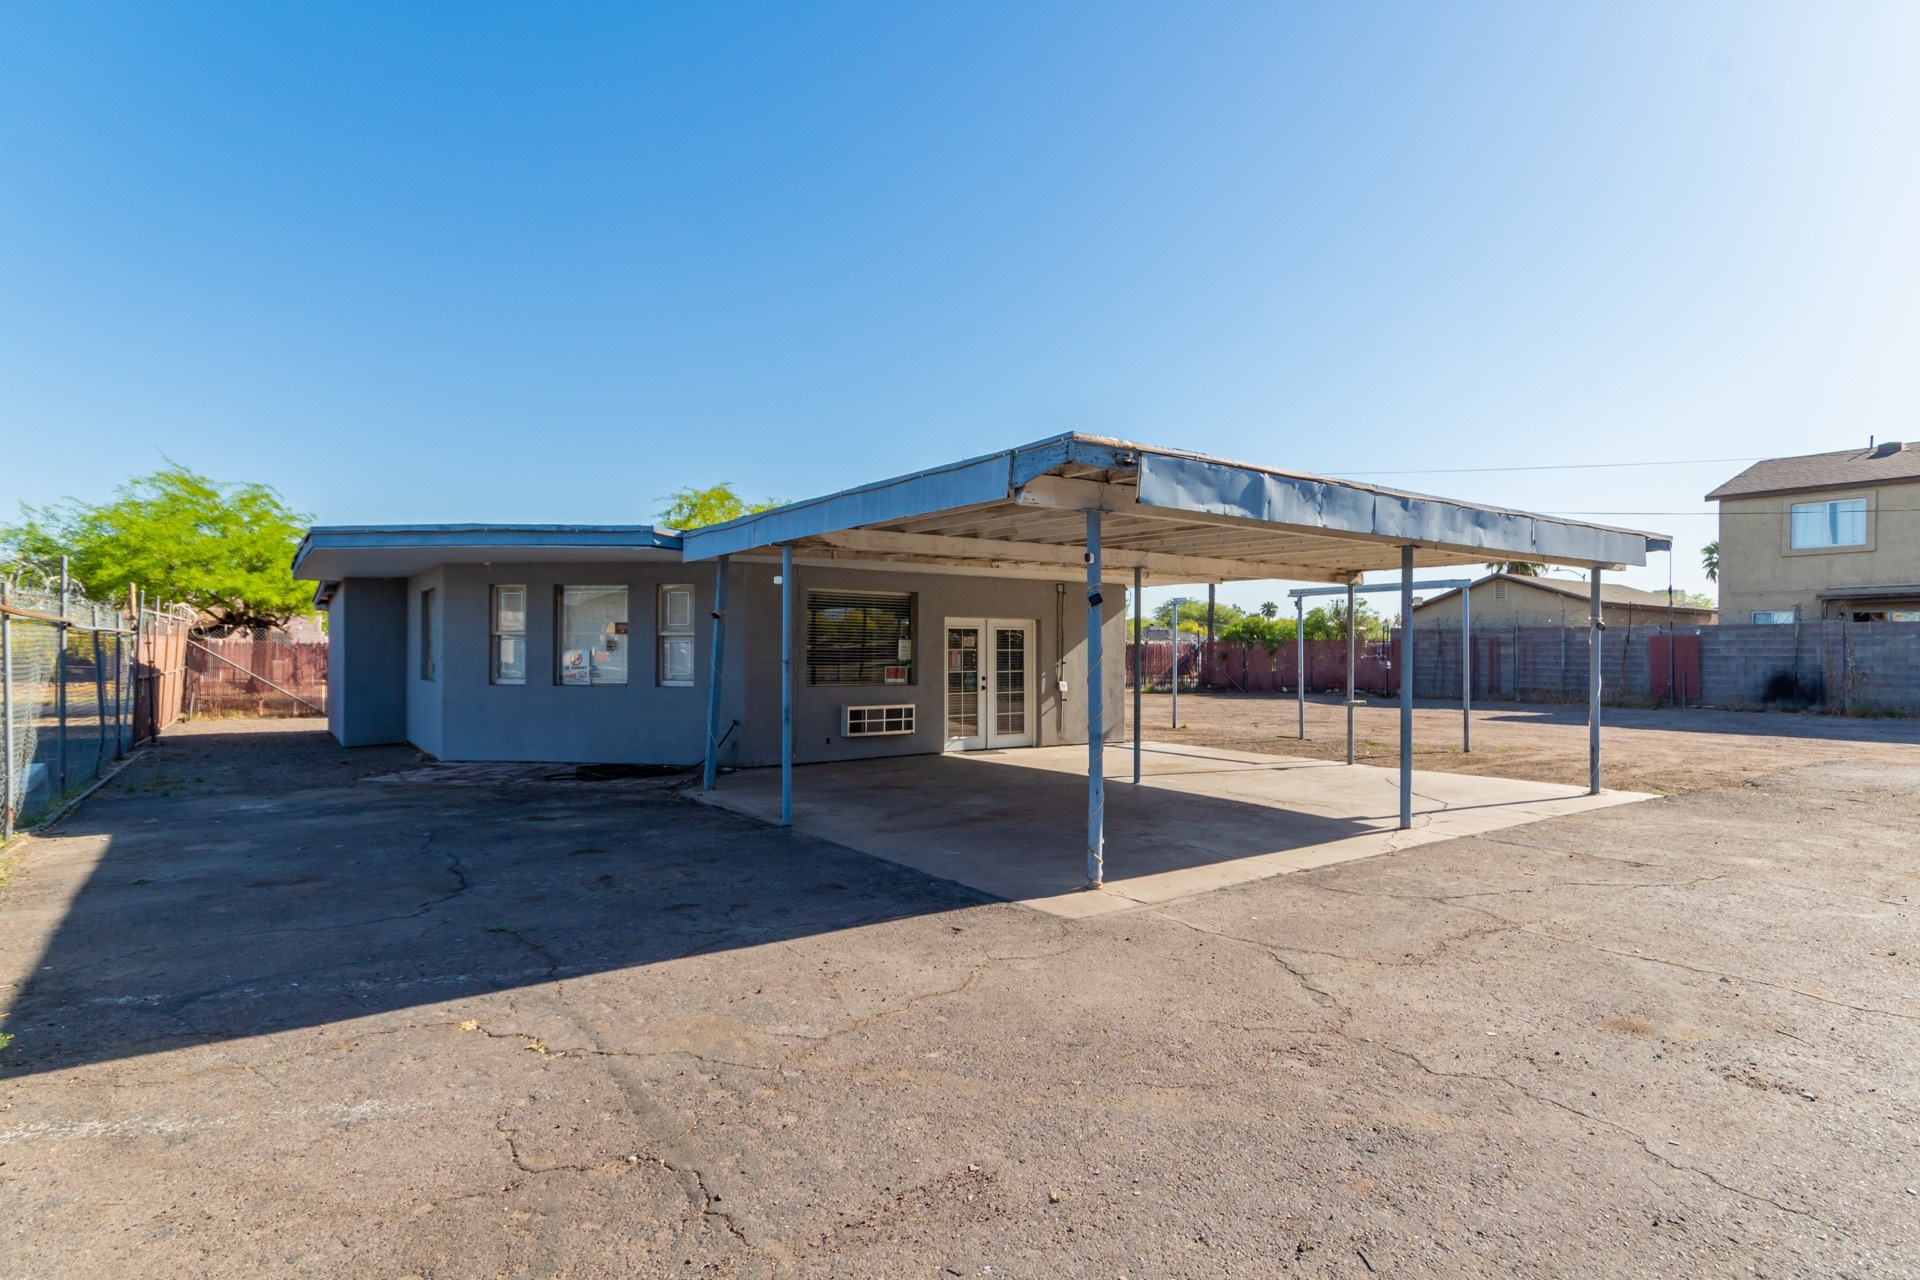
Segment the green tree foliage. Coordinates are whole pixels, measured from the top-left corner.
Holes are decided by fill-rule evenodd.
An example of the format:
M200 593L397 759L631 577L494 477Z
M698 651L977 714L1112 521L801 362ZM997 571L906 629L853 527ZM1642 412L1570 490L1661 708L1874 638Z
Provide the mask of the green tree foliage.
M1271 617L1258 614L1247 614L1237 619L1229 626L1217 632L1219 640L1224 643L1234 643L1263 647L1271 651L1277 650L1281 645L1294 643L1296 633L1295 619Z
M53 565L65 553L72 571L96 599L119 598L130 583L152 599L184 603L196 609L210 624L243 627L278 625L311 609L312 585L293 580L290 562L311 516L288 509L275 490L263 484L222 484L171 462L156 473L127 482L106 504L91 505L72 500L41 507L22 504L23 521L0 529L0 546L17 556Z
M1530 577L1538 577L1544 574L1546 566L1540 563L1526 562L1492 562L1485 565L1486 568L1496 573L1505 573L1513 576Z
M1711 596L1704 593L1690 592L1676 588L1658 590L1654 594L1667 594L1670 590L1675 604L1705 608L1717 608L1717 601Z
M1205 634L1207 606L1204 600L1188 600L1179 605L1179 629L1184 632ZM1225 627L1245 616L1245 611L1231 604L1215 603L1216 635ZM1165 627L1173 624L1174 605L1171 599L1157 606L1152 615L1153 625Z
M1706 576L1709 581L1717 582L1720 550L1718 540L1716 539L1702 547L1702 565Z
M750 503L739 497L730 483L721 482L706 488L683 488L661 500L667 504L659 513L661 523L673 529L685 531L718 524L783 505L782 500L771 499Z
M1306 635L1309 640L1326 640L1345 639L1347 634L1346 606L1344 601L1338 600L1313 610L1306 616ZM1364 597L1356 597L1355 608L1358 635L1361 640L1387 639L1389 633L1389 624Z
M1279 612L1279 606L1275 601L1262 602L1259 611L1260 616L1270 620L1276 618Z

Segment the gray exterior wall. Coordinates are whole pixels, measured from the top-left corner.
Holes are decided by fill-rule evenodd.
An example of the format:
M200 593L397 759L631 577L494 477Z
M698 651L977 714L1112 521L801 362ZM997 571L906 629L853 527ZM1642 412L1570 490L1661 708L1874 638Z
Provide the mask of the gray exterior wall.
M328 649L328 728L344 746L381 745L408 741L405 666L407 646L407 583L398 579L360 578L341 582L329 606L330 638Z
M391 733L362 742L405 740L444 760L693 764L704 752L716 565L643 562L441 566L405 581L351 579L336 599L377 604L362 666L350 656L361 652L356 605L335 613L334 645L348 663L345 681L336 678L334 733ZM945 744L944 623L948 617L990 618L1035 623L1034 727L1037 746L1086 742L1084 584L950 574L801 565L795 571L795 760L807 762L939 752ZM780 595L776 562L732 564L721 707L722 765L737 767L778 764L780 753ZM823 588L916 593L915 684L808 687L804 641L806 591ZM557 587L624 584L629 590L629 683L623 686L561 686L554 679ZM695 681L691 687L659 687L656 615L660 585L690 583L696 592ZM491 586L524 584L528 601L526 685L491 684ZM1124 665L1125 589L1113 583L1105 588L1106 716L1110 741L1125 736ZM849 740L842 735L844 706L911 703L917 708L915 734ZM439 647L435 680L421 678L420 595L436 589ZM1063 660L1068 693L1062 698L1059 676ZM362 715L363 688L374 698Z
M405 676L407 692L407 740L427 753L444 758L442 733L444 706L450 681L444 660L444 638L448 631L448 592L443 591L445 570L435 569L409 579L407 583L406 624L407 642ZM435 590L437 669L435 679L429 681L422 677L421 598L428 589Z
M800 564L795 568L795 760L801 763L940 752L945 742L945 621L951 617L1035 622L1035 746L1086 743L1086 605L1084 580L1065 583L938 573L866 570ZM804 659L805 593L819 589L909 591L916 594L915 684L808 687ZM756 563L739 568L745 578L738 608L729 609L747 631L747 717L742 764L771 764L779 761L780 695L780 593L777 564ZM1103 587L1106 649L1105 716L1109 741L1124 737L1125 587L1111 583ZM915 734L851 740L842 736L844 706L905 703L916 706ZM1061 697L1059 674L1064 651L1067 694Z

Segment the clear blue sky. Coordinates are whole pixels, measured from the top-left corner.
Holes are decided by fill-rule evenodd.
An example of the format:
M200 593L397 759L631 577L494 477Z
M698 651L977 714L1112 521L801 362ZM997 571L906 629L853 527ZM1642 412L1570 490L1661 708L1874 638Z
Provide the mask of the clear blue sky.
M804 496L1073 428L1336 473L1411 471L1383 483L1677 532L1677 581L1702 587L1694 549L1714 531L1699 498L1741 464L1436 475L1443 468L1754 457L1920 436L1920 4L1592 4L1248 5L4 4L0 18L0 514L22 499L97 498L166 455L222 479L263 479L322 522L647 521L674 487L730 479L749 495ZM1256 585L1225 592L1250 604L1278 592ZM1664 585L1664 562L1628 580Z

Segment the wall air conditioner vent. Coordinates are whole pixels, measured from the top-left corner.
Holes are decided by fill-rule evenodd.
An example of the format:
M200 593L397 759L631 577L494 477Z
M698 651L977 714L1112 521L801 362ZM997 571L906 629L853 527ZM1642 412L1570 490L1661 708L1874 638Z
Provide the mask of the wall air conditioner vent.
M916 732L915 707L911 704L844 706L844 736L850 738L880 736L907 735Z

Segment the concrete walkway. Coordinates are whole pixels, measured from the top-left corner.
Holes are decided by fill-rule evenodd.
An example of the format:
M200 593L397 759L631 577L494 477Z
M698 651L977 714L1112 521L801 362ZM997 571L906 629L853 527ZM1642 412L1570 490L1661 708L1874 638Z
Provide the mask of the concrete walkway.
M1606 792L1597 797L1565 785L1422 771L1415 774L1414 828L1398 831L1398 774L1393 769L1183 745L1147 744L1140 788L1133 787L1131 749L1117 746L1106 751L1106 885L1100 892L1084 892L1085 748L1053 747L802 766L794 774L794 826L805 833L1061 916L1084 917L1181 899L1222 887L1652 797L1640 792ZM778 820L779 771L761 768L724 776L716 792L690 794L757 819Z

